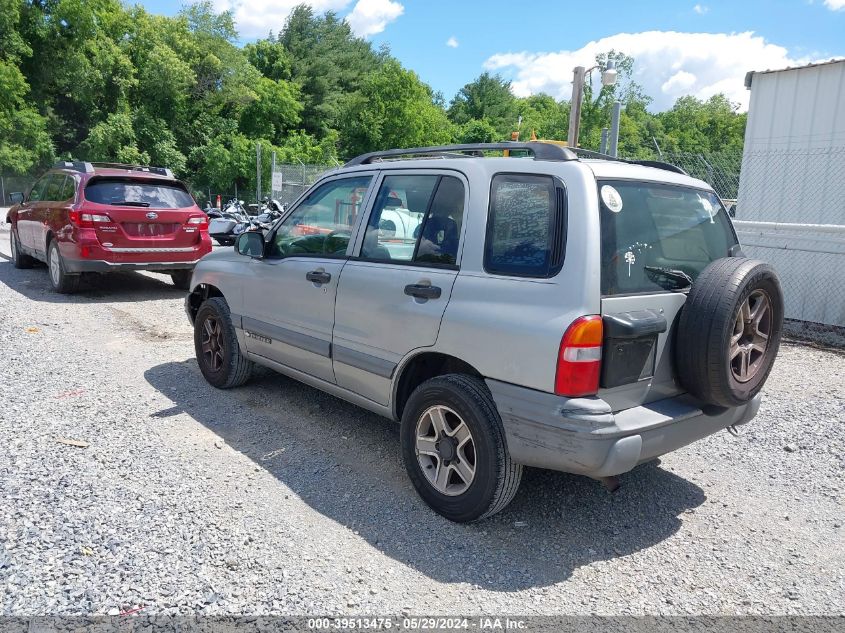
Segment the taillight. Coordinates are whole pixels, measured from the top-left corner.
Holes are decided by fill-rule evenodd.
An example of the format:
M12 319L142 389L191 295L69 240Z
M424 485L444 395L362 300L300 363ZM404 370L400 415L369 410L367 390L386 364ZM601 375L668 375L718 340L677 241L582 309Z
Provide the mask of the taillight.
M564 396L578 396L595 395L599 388L603 334L602 317L597 315L579 317L567 329L561 341L557 363L555 383L555 393Z
M202 230L208 228L208 220L207 216L196 216L190 217L187 221L187 225L195 226Z
M96 223L111 223L112 221L108 215L87 213L76 210L71 210L69 213L69 219L71 223L81 228L93 228Z

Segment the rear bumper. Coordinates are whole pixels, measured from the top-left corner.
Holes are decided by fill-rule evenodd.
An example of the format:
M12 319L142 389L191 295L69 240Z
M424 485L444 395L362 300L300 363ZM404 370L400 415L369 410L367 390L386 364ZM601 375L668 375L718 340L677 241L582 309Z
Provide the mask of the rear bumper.
M153 271L165 271L187 269L193 269L199 260L166 262L114 262L103 260L79 260L65 259L63 263L67 271L72 274L90 272L104 273L120 271L138 271L142 270Z
M488 379L487 383L502 418L510 454L515 463L597 477L610 476L627 472L639 464L692 443L729 426L748 423L757 413L761 400L760 394L745 405L733 408L704 407L689 395L674 397L614 413L606 402L599 398L566 398Z

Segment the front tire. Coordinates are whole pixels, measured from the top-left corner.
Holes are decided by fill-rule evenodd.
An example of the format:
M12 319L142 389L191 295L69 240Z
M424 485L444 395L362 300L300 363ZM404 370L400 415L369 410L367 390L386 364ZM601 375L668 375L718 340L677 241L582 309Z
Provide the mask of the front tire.
M49 243L47 260L48 274L53 290L61 294L72 294L77 290L79 283L81 277L77 274L71 274L67 273L64 261L59 250L57 241L54 239Z
M221 297L213 297L202 303L195 319L194 331L195 353L200 370L207 381L217 388L226 389L242 385L250 378L253 365L241 352L227 302Z
M28 269L33 267L35 260L31 257L20 250L19 240L16 233L16 231L13 227L10 232L10 246L13 265L19 269Z
M522 475L522 466L512 462L507 449L502 422L488 389L480 378L462 374L448 374L425 381L413 392L404 408L400 432L404 465L415 488L425 502L435 511L451 521L462 523L484 519L504 509L512 500L517 491Z

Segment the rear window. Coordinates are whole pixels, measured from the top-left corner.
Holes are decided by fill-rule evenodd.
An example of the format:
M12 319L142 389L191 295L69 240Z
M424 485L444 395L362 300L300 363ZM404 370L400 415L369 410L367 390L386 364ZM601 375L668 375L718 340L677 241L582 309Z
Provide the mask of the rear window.
M729 251L737 242L725 210L717 196L711 192L670 185L625 181L598 181L602 238L602 294L607 295L658 292L683 288L686 284L678 281L678 270L694 280L708 264L715 260L729 255Z
M148 207L160 209L176 209L194 206L194 201L190 194L178 184L142 181L137 179L99 178L90 182L85 189L85 196L88 201L101 204L117 206L133 206Z

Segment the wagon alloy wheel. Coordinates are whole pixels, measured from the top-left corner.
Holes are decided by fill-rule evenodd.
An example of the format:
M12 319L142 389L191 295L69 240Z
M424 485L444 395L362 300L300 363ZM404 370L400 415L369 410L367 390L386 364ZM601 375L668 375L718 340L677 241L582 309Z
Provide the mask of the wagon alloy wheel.
M440 405L435 405L426 410L419 419L416 427L415 452L422 471L432 486L439 492L448 496L455 496L464 493L474 481L476 469L476 455L473 437L468 426L460 416L450 408Z
M54 286L58 287L60 285L61 277L61 264L59 258L59 253L57 248L53 248L50 250L49 261L49 273L53 282Z
M756 290L742 303L736 317L730 343L730 362L732 375L739 382L747 382L756 376L763 364L771 331L772 315L771 303L767 295L761 290Z
M222 368L224 361L224 345L223 332L220 324L217 318L210 316L204 321L202 335L202 351L206 364L212 371L217 372Z

